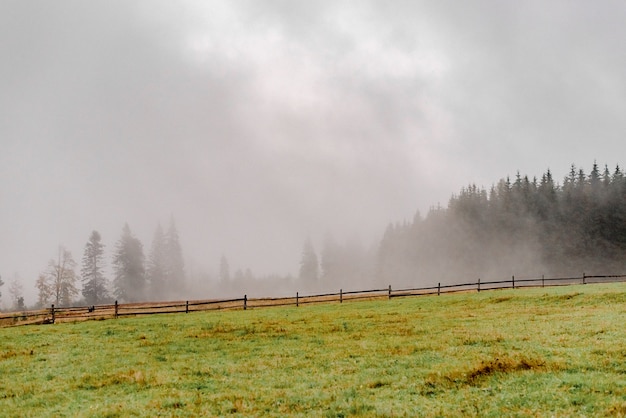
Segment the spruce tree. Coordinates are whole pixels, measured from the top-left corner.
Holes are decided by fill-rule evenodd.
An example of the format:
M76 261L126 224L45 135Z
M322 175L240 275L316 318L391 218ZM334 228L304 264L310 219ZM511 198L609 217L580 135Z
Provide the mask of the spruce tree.
M310 238L307 238L304 244L300 265L299 278L306 283L310 283L318 281L319 276L319 265L318 258L316 254Z
M82 262L81 274L83 285L82 294L87 304L91 305L95 305L103 303L109 298L106 279L103 272L104 264L104 245L101 241L101 236L99 232L94 230L91 234L88 241L85 246Z
M340 249L333 236L329 233L325 235L323 245L321 252L321 258L320 262L321 272L321 276L323 280L330 283L337 275L339 268Z
M184 284L185 277L184 264L179 236L174 219L172 216L168 230L165 236L165 246L164 250L166 271L166 284L165 288L168 294L175 294L180 291Z
M113 262L115 276L114 281L114 296L119 300L127 302L132 302L141 300L145 298L145 274L143 245L138 239L134 237L128 225L129 224L125 224L121 237L117 244Z
M168 278L166 262L166 246L165 235L159 222L155 231L147 264L147 281L150 288L150 297L157 299L162 299L167 295L166 282Z

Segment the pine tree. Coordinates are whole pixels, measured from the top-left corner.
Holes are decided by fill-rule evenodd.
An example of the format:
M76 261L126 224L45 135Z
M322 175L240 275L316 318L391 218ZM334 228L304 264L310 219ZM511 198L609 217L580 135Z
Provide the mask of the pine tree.
M159 222L157 226L153 239L151 248L147 264L147 279L150 289L150 293L152 298L160 299L166 296L167 292L166 287L167 276L166 255L166 246L165 235Z
M175 294L180 291L184 283L185 277L184 264L179 236L173 216L170 221L170 225L165 236L165 247L166 283L166 287L165 288L168 294Z
M321 266L321 277L327 282L331 282L333 278L337 275L340 254L339 247L332 235L328 233L325 235L321 255L320 268Z
M106 279L103 272L104 264L104 245L101 241L101 235L95 229L91 234L89 239L85 246L82 262L81 274L83 285L82 294L87 304L91 305L95 305L103 303L109 298Z
M145 275L143 245L138 239L134 237L128 225L129 224L125 224L121 237L117 244L113 262L115 275L114 282L114 296L119 300L130 302L138 301L145 298Z
M311 283L317 281L319 277L319 267L318 258L316 254L310 238L307 238L304 244L300 265L299 278L306 283Z
M602 182L605 189L605 190L609 188L611 183L611 174L607 164L605 164L605 166L602 178Z

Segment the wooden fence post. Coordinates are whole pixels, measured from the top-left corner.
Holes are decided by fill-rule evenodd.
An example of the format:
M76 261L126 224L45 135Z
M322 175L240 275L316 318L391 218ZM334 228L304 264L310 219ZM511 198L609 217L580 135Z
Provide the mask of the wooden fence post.
M247 310L247 295L244 295L244 302L243 309L246 310Z
M340 289L340 302L341 304L343 300L343 296L342 289Z
M440 296L441 290L441 284L439 281L438 285L437 289L438 289L437 295Z
M545 285L545 276L546 275L542 274L542 289Z
M391 285L389 285L388 290L388 299L391 299L391 291L392 293Z
M117 319L118 317L118 302L119 301L115 300L114 309L114 318Z
M512 288L515 289L515 277L513 274L512 279Z
M478 278L477 287L477 291L480 292L480 278Z
M55 322L55 308L53 303L51 306L51 319L53 325Z
M299 292L297 292L296 295L296 307L299 307Z
M186 308L185 312L188 313L189 313L189 301L186 301Z
M582 283L585 284L586 284L586 275L583 271L582 279Z

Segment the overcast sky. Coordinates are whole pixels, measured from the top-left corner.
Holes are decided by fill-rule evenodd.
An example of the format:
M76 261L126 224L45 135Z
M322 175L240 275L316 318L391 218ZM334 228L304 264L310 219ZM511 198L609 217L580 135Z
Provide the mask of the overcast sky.
M148 251L157 222L166 226L174 215L190 270L216 272L221 254L227 255L233 269L250 267L255 274L296 273L303 243L309 234L319 248L323 234L331 231L339 241L356 234L367 243L375 242L389 221L411 219L418 208L423 213L470 182L487 187L516 171L538 177L549 167L560 182L572 163L589 170L595 159L600 165L626 164L626 4L622 1L310 1L278 0L256 1L66 1L0 1L0 274L7 283L18 273L27 293L62 243L79 262L92 229L101 232L109 257L126 221Z

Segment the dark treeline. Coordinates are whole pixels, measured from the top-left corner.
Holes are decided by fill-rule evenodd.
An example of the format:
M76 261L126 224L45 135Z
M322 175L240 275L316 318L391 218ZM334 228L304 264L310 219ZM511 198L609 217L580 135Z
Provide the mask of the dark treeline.
M504 278L511 275L529 276L542 274L565 275L624 273L626 269L626 180L619 166L612 172L606 167L601 171L595 162L589 175L572 165L569 174L559 186L548 170L540 179L517 175L513 181L508 178L502 180L488 190L472 184L451 198L447 208L432 208L424 219L417 214L413 221L388 226L381 242L378 257L378 276L385 282L407 284L462 281L472 278Z

